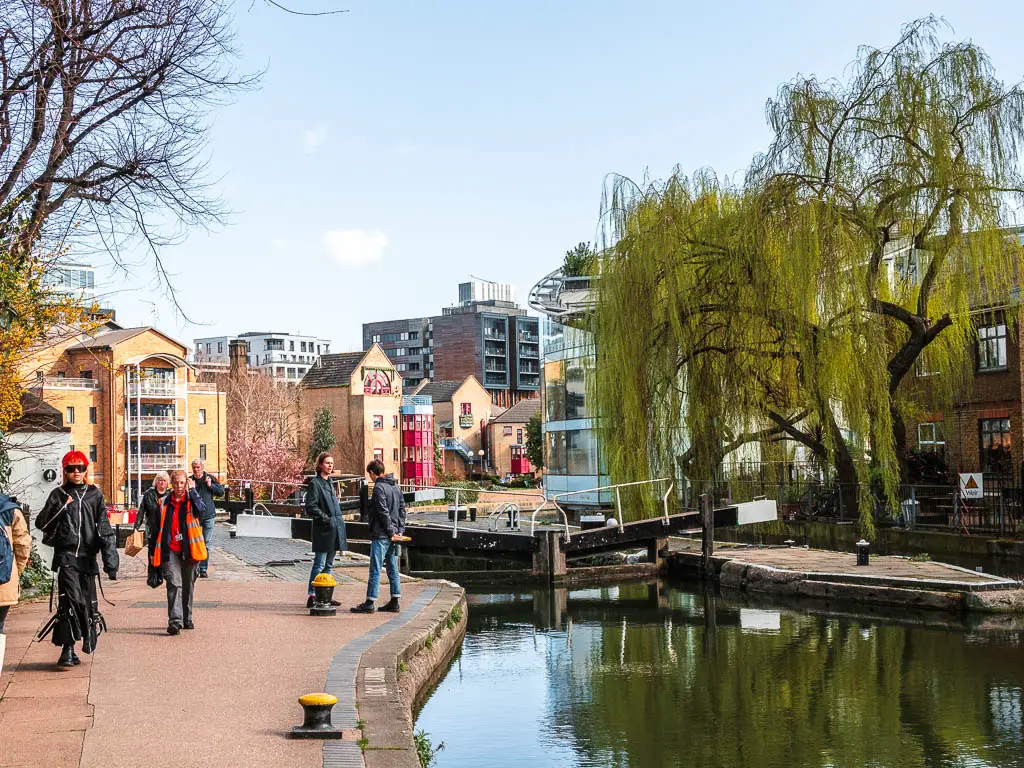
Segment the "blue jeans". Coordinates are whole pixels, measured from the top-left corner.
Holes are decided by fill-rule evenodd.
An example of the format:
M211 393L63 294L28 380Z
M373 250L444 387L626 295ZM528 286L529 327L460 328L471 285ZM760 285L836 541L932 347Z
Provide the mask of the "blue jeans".
M215 518L211 518L206 520L202 520L201 524L204 541L208 554L207 559L198 564L198 572L204 574L207 572L209 563L209 555L211 544L211 540L215 522Z
M314 557L309 579L308 590L308 596L314 596L313 580L320 574L325 573L330 574L336 554L333 550L329 552L314 552Z
M370 561L366 595L368 601L375 601L378 596L382 563L386 568L389 580L391 598L400 598L400 586L399 561L400 545L392 542L387 536L371 540L370 551Z

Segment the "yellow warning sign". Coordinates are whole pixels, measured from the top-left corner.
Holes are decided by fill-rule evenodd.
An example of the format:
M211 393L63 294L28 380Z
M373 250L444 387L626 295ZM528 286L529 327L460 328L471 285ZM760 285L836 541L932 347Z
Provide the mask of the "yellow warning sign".
M974 476L969 476L964 486L965 489L976 489L978 486Z

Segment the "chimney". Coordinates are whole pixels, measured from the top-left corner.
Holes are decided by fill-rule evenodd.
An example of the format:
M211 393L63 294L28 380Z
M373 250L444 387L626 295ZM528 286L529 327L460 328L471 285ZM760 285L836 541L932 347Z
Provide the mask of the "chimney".
M229 341L229 350L230 376L246 375L248 366L247 357L247 342L241 339L233 339Z

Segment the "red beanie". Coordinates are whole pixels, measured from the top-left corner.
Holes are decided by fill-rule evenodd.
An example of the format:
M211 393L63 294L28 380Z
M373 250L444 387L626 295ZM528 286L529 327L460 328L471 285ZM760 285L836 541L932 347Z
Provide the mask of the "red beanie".
M88 468L89 464L88 458L80 451L75 450L65 454L62 460L62 468L66 468L70 465L80 465Z

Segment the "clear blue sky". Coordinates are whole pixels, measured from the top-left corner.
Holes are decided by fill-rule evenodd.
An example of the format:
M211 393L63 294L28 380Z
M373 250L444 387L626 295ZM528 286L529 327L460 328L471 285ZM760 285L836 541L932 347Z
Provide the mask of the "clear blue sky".
M235 19L243 69L267 69L261 87L217 112L209 146L210 168L235 214L228 225L211 233L197 232L165 254L192 325L176 316L170 303L141 279L109 278L122 324L155 324L188 343L196 337L253 330L302 331L333 339L335 352L359 348L362 322L435 313L456 299L456 284L472 275L515 284L522 300L533 283L559 264L565 249L596 236L602 186L607 173L664 177L676 163L689 171L705 165L727 174L739 172L770 140L763 107L780 84L798 73L840 77L861 43L881 47L894 43L903 23L932 12L947 19L958 39L972 39L987 50L1004 81L1024 78L1024 6L1017 2L728 2L695 4L669 0L588 0L502 3L477 0L289 0L299 9L350 8L346 14L314 18L292 17L257 0L238 0Z

